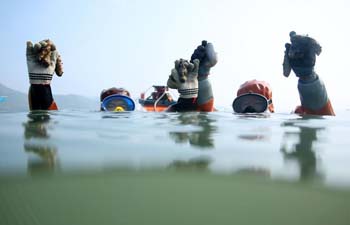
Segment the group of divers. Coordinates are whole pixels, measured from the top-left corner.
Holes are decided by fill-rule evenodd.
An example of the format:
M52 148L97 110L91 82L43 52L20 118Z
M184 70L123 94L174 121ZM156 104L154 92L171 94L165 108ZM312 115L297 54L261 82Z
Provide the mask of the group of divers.
M217 54L214 49L213 44L203 40L201 44L195 49L189 61L184 59L175 60L175 64L167 81L167 86L152 86L156 89L146 99L143 92L139 101L145 110L150 111L185 112L189 111L210 112L215 111L213 91L209 79L210 69L217 64ZM291 42L285 44L283 64L283 76L288 77L292 70L298 78L298 88L301 104L295 108L295 113L300 114L323 115L335 115L324 84L314 70L316 58L321 52L321 46L316 40L306 35L298 35L293 31L289 34ZM53 42L47 39L34 44L28 40L27 44L26 55L30 85L28 97L30 110L57 110L58 108L53 98L50 85L54 73L61 77L63 73L62 60ZM248 80L240 86L237 92L237 96L232 103L233 111L237 113L255 113L274 112L271 87L266 81ZM129 90L113 87L102 91L100 95L101 111L131 111L135 109L135 103L130 97ZM175 89L179 92L179 97L176 102L168 92L168 88Z

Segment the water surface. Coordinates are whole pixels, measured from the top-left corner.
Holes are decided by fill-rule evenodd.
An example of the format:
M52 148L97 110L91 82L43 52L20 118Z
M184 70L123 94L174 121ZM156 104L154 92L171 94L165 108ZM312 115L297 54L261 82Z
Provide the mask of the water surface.
M111 113L92 111L67 111L47 112L43 111L28 113L0 113L0 201L0 224L97 224L152 224L211 224L215 223L230 224L234 221L241 224L347 224L350 220L347 212L350 207L350 172L349 168L350 154L348 150L350 127L349 112L345 111L336 117L299 116L292 114L237 115L229 111L209 113L159 113L145 112ZM77 207L85 214L81 217Z

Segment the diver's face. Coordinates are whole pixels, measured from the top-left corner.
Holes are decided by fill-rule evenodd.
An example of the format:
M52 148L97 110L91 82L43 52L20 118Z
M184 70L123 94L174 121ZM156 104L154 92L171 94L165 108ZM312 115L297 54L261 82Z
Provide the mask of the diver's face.
M244 109L244 113L260 113L266 111L266 103L264 102L260 99L259 100L255 98L247 98L242 104L242 108Z
M268 100L264 96L256 94L246 94L238 97L234 100L233 105L234 111L238 113L262 113L266 111L268 107Z
M128 108L127 107L125 103L126 102L124 102L121 100L112 100L108 102L106 106L106 109L109 111L114 111L119 107L123 108L124 109Z

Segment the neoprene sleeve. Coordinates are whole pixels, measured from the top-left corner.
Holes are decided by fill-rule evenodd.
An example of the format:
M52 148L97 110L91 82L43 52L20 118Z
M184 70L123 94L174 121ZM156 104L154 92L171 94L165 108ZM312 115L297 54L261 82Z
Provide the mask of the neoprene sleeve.
M302 106L309 109L314 110L318 110L325 106L328 101L328 97L327 93L326 88L322 80L321 80L317 75L315 80L309 81L306 82L300 79L299 78L298 85L298 89Z

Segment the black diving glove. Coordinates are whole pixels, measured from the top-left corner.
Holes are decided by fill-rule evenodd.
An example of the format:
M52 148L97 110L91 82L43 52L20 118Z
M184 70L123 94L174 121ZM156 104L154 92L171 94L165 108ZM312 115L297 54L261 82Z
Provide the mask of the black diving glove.
M203 40L201 45L198 46L194 51L191 57L190 63L191 62L192 64L194 60L197 59L200 61L198 74L199 76L204 75L209 75L211 67L215 66L217 62L217 55L215 51L212 43L208 43L207 41Z
M320 54L322 49L320 45L312 38L308 36L302 35L297 35L293 30L290 34L290 39L291 43L285 43L285 51L283 65L283 72L284 76L288 77L291 69L293 70L296 76L302 79L306 79L310 76L315 76L314 69L316 59L316 55Z
M289 61L288 54L291 44L287 43L285 45L284 59L283 62L283 74L285 77L289 77L291 71L291 67Z

